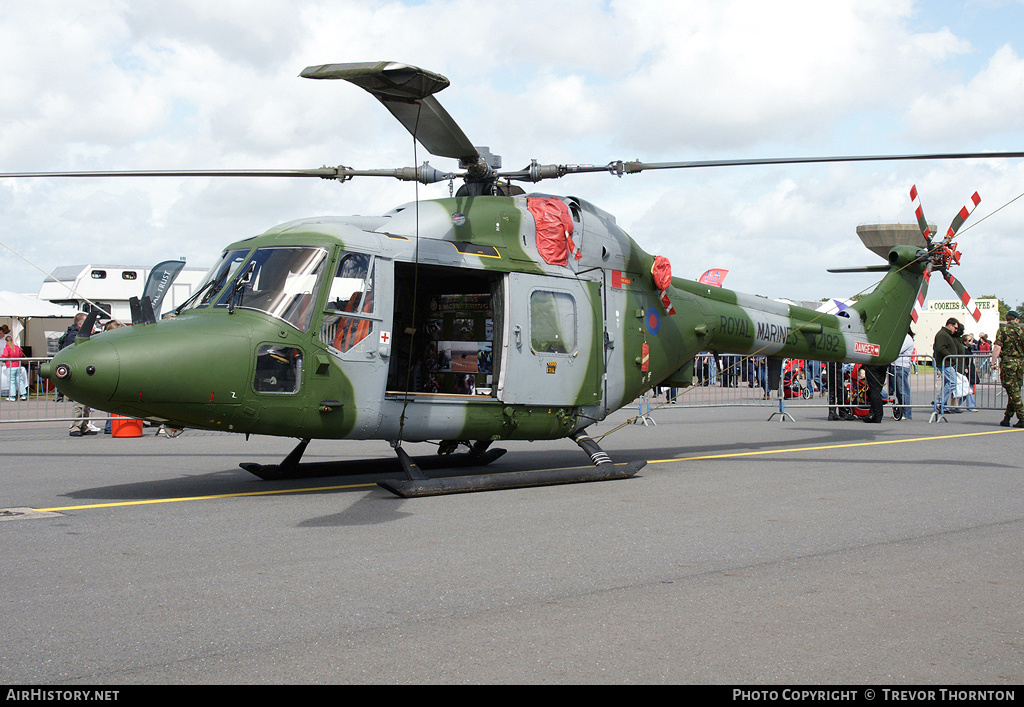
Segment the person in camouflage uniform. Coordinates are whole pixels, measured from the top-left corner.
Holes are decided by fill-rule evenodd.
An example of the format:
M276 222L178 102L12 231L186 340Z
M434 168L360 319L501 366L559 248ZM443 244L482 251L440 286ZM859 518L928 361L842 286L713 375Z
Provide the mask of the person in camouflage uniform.
M1007 393L1008 401L1004 418L999 425L1009 427L1011 418L1015 412L1018 420L1014 427L1024 428L1024 404L1022 404L1021 389L1024 382L1024 327L1021 326L1019 313L1011 310L1007 313L1005 325L999 329L992 350L992 366L998 365L1002 384Z

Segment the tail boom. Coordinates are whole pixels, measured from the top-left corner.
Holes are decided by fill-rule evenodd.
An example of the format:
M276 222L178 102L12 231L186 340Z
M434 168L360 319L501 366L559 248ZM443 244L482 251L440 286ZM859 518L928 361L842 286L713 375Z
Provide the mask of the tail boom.
M890 269L875 289L840 315L827 314L807 308L718 288L710 304L713 311L708 326L707 349L715 352L842 362L886 364L896 358L910 324L917 299L921 291L928 260L920 258L920 250L907 246L898 246L890 252Z

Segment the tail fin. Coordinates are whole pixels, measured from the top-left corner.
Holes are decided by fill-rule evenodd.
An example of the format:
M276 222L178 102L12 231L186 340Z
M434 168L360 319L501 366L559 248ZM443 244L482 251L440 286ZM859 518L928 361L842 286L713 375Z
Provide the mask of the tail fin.
M889 271L872 292L849 308L859 315L869 342L878 346L880 351L875 355L881 363L894 360L898 354L919 302L923 300L929 267L926 253L911 246L896 246L889 253Z

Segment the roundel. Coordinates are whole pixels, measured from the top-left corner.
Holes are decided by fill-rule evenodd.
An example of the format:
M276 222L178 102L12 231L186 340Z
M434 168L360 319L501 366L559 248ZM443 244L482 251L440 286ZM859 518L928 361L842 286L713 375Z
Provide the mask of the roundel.
M660 317L659 313L655 307L649 307L646 314L646 328L649 334L653 335L657 335L660 329Z

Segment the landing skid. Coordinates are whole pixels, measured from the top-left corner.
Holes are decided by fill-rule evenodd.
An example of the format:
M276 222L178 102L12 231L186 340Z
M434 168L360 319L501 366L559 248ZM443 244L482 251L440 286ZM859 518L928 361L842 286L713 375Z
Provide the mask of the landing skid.
M554 469L444 477L427 479L418 466L399 445L395 448L405 473L406 479L392 479L378 482L379 486L403 498L408 498L463 493L602 481L629 478L645 466L646 461L635 461L622 464L614 464L596 442L581 430L570 436L590 457L594 466L563 469ZM486 455L487 442L476 442L468 455Z
M497 473L424 479L394 479L378 482L379 486L403 498L410 498L450 494L522 488L539 486L602 481L628 478L636 474L645 465L646 461L635 461L622 464L605 463L592 467Z
M395 450L405 478L392 478L377 482L379 486L402 498L411 498L429 496L622 479L631 477L646 465L646 460L614 464L592 438L580 431L572 435L572 439L590 456L593 466L557 469L466 475L456 475L428 478L421 472L425 469L453 469L488 465L505 454L505 449L488 449L489 442L475 442L467 453L411 457L398 443ZM299 463L309 441L304 439L293 450L279 465L265 465L254 463L241 463L240 467L264 480L282 480L354 474L383 474L394 470L394 460L342 461Z
M372 459L374 460L313 462L288 464L286 460L278 465L264 465L256 463L240 463L240 467L264 480L283 480L374 473L392 473L396 462L392 459ZM492 449L481 454L465 453L444 456L432 455L415 458L414 463L420 468L427 470L484 466L493 462L506 453L505 449Z

